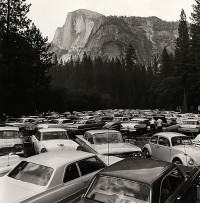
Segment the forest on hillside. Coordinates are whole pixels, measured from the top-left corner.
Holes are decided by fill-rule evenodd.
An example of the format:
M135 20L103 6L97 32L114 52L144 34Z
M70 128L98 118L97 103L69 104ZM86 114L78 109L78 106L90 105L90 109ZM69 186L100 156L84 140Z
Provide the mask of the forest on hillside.
M193 12L190 17L192 22L188 25L184 9L181 12L178 31L179 35L175 42L177 44L173 53L169 53L166 46L164 49L161 56L155 56L154 60L148 65L139 64L136 55L136 51L131 43L127 44L126 52L124 58L114 58L111 60L103 60L98 55L93 61L85 52L82 60L77 56L65 63L58 61L54 55L54 63L52 63L52 54L48 52L47 38L43 37L40 31L27 16L31 5L26 4L26 0L2 0L0 4L0 112L1 116L4 113L11 115L26 114L49 111L56 111L60 112L78 110L76 111L114 108L153 109L157 108L169 110L176 110L181 108L184 112L191 111L197 111L197 106L200 105L200 15L200 0L194 0Z

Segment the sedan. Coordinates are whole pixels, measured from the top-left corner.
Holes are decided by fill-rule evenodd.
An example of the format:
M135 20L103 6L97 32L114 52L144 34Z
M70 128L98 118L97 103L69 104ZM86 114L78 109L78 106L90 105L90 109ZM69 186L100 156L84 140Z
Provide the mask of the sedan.
M187 176L184 175L184 174L175 164L156 160L150 159L145 160L140 158L127 158L102 170L94 176L87 190L84 194L82 198L78 203L92 203L96 202L109 203L196 203L197 195L197 182L199 175L199 171L196 167L190 171L191 168L188 167L189 172L186 172Z
M69 138L65 129L59 128L48 128L44 129L39 129L36 134L37 135L32 135L31 139L32 141L33 146L35 150L36 154L45 152L49 151L64 150L76 150L79 145L73 141L69 139Z
M141 150L142 149L138 147L129 143L125 143L123 139L122 134L118 131L101 129L103 130L93 130L87 131L83 136L78 136L75 140L82 148L82 150L95 153L98 154L110 156L116 156L121 158L141 156L142 155Z
M69 154L62 151L61 152L57 152L41 154L30 157L22 161L12 170L7 174L0 179L0 202L5 203L23 202L36 203L63 202L69 202L78 198L81 196L85 188L87 187L90 180L98 171L106 167L106 166L98 157L93 154L83 152L73 151Z
M142 150L146 157L153 157L153 158L169 162L173 162L178 164L182 164L188 166L196 166L200 165L200 148L194 145L193 144L189 137L180 133L170 132L162 132L155 134L150 138L149 143L144 146Z

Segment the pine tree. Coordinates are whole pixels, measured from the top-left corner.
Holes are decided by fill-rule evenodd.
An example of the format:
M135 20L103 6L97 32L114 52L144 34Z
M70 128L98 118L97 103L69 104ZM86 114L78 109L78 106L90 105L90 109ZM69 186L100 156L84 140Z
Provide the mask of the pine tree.
M169 54L166 47L164 47L161 58L161 63L159 73L159 77L162 79L167 77L173 75L174 68L173 65L173 58L172 58L173 56Z
M200 74L200 0L195 0L196 5L195 3L193 6L193 11L191 14L191 19L192 21L190 30L191 34L191 45L190 62L190 71L188 75L188 79L190 84L190 92L194 95L190 95L190 97L193 101L193 105L199 105L200 96L199 91L200 93L200 80L199 82Z
M1 18L2 54L2 62L3 64L0 68L0 80L2 88L1 92L3 96L2 107L3 111L20 113L24 113L33 112L42 108L45 107L47 90L49 85L50 79L47 74L51 65L51 54L47 53L48 47L46 44L48 38L43 38L39 30L27 17L27 13L29 12L30 5L26 4L25 0L17 0L13 1L9 0L2 0L0 6ZM15 102L12 101L14 97Z
M175 54L175 75L177 79L177 83L176 87L178 90L178 86L180 86L179 88L182 89L182 94L179 95L185 95L184 98L188 97L186 96L188 91L188 77L190 69L189 65L190 45L189 33L187 24L186 15L183 9L181 12L179 23L179 26L178 31L179 35L176 41ZM184 110L185 112L187 111L186 104L188 102L184 101L183 100L183 104L185 104Z
M129 44L126 51L125 57L126 67L125 65L126 70L125 77L125 86L126 90L127 106L128 108L133 107L135 107L136 103L136 89L137 89L136 85L136 81L137 63L137 58L135 50L131 43L129 43Z

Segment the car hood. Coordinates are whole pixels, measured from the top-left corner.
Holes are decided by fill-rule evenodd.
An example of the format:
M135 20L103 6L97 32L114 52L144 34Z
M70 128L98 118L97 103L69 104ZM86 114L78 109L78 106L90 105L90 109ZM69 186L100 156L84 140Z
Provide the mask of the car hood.
M1 156L0 159L0 177L3 173L3 175L6 173L20 162L23 158L22 158L17 155L4 155L6 156Z
M14 147L15 144L23 144L22 139L18 138L14 138L12 139L0 139L0 148L13 147Z
M45 188L41 186L35 185L28 183L20 181L5 176L0 179L1 196L0 194L0 202L5 203L15 203L20 202L25 199L45 190Z
M192 158L199 164L200 164L200 148L193 145L182 145L173 147L175 149L187 154L188 155Z
M93 145L92 144L93 149L99 153L100 154L108 154L108 153L112 154L116 154L130 152L136 151L140 151L142 150L138 147L128 143L109 143L109 144Z
M124 127L133 127L133 129L136 125L140 125L137 123L121 123L121 126Z
M49 140L41 141L41 145L45 148L48 150L46 151L62 150L76 150L79 145L73 141L71 140L60 139L56 139L54 140Z
M118 157L114 156L110 156L97 154L98 157L108 166L113 164L119 161L123 160L123 158Z

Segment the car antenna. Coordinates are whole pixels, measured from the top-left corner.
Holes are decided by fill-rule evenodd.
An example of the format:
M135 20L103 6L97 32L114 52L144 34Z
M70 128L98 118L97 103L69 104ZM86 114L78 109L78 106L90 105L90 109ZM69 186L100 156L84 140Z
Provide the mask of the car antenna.
M109 165L109 128L108 131L108 141L107 139L108 143L108 167Z
M186 159L186 163L188 163L187 160L187 156L186 152L185 143L184 144L184 150Z

